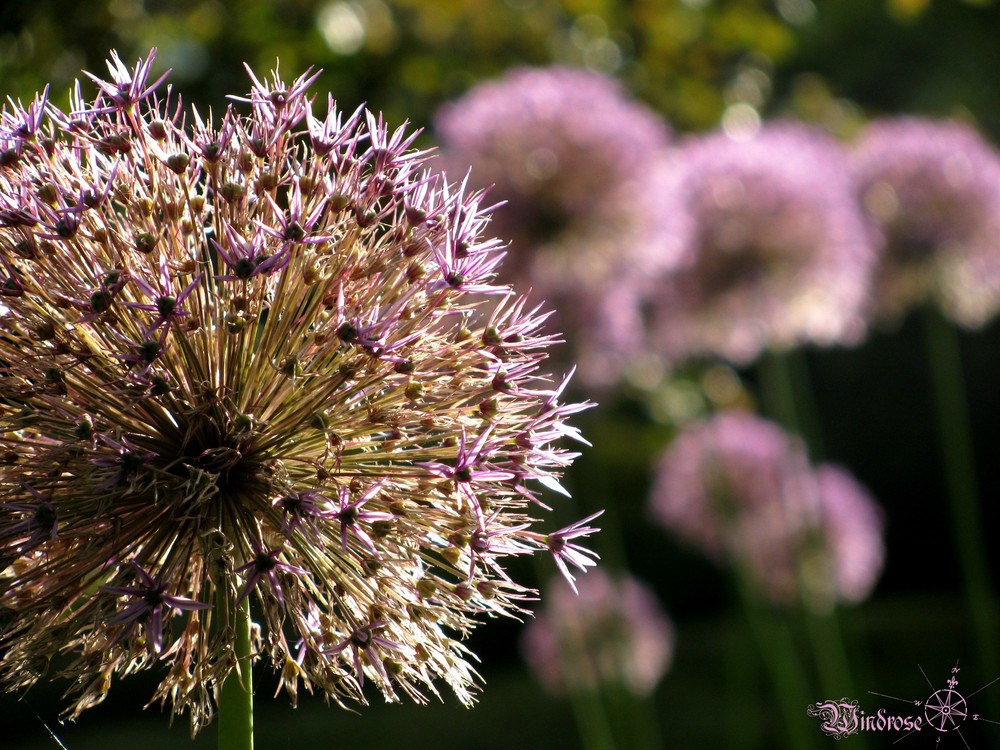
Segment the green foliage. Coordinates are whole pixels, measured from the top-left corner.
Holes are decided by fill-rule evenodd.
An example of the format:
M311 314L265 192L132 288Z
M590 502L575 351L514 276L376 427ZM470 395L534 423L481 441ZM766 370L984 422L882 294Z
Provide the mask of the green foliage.
M101 72L109 49L116 48L126 60L143 56L151 45L159 48L158 64L175 69L172 79L199 105L219 105L225 92L247 88L242 62L265 71L279 58L286 73L297 73L312 64L326 71L318 87L330 89L345 106L367 101L396 121L406 118L425 123L435 107L485 77L496 76L511 65L560 63L586 66L619 76L681 128L709 128L717 122L725 104L724 87L748 53L778 64L794 49L794 30L762 0L722 0L718 2L639 0L625 3L606 0L512 0L506 2L394 0L243 2L110 0L100 3L73 3L60 0L7 4L0 17L0 80L6 93L26 98L50 81L54 97L63 97L80 68Z

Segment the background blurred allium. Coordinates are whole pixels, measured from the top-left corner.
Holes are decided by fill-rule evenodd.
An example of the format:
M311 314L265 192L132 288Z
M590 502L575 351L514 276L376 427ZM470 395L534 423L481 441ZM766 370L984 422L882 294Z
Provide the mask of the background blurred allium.
M845 469L825 463L815 469L822 508L822 533L832 557L834 572L834 593L840 600L851 603L863 601L870 595L883 569L885 554L883 513L865 488Z
M674 361L697 355L717 355L741 364L751 361L765 348L786 348L809 341L824 344L857 342L866 330L861 316L875 255L851 192L846 159L839 145L825 133L805 125L783 122L763 126L753 137L736 139L722 131L689 139L678 148L669 166L668 192L676 190L695 227L681 236L691 243L682 254L694 261L664 275L649 297L649 311L652 346Z
M259 80L218 118L185 111L171 92L156 94L152 53L131 71L115 55L91 102L79 82L64 113L40 94L26 105L11 102L0 114L0 292L10 312L0 319L0 491L0 609L3 686L20 691L53 670L69 680L73 715L103 700L114 677L155 666L166 672L155 698L190 713L194 730L212 717L214 691L234 666L232 610L249 600L260 626L253 650L281 670L281 685L294 698L300 684L336 700L365 700L364 685L373 682L387 699L424 699L440 678L467 702L476 678L461 640L475 626L475 615L517 613L527 592L504 572L506 557L546 550L578 568L594 563L575 542L593 530L580 524L546 535L533 530L540 485L561 489L556 478L574 456L554 443L577 432L563 421L583 406L559 403L566 382L553 381L541 370L549 341L525 306L493 281L500 243L480 236L487 221L478 197L422 170L423 154L409 149L414 136L367 112L316 111L306 92L312 78Z
M557 309L556 328L567 332L583 377L594 384L614 379L621 364L621 352L638 344L634 313L626 307L635 300L627 295L609 301L607 292L612 284L622 287L641 284L651 271L674 266L679 261L681 212L669 209L662 198L653 199L655 171L649 167L659 160L670 138L665 122L641 104L629 99L616 81L590 71L555 66L550 68L517 68L498 80L481 83L459 100L443 107L435 120L447 164L472 164L477 187L491 187L489 198L506 203L494 212L496 232L511 240L509 259L502 271L507 279L528 289Z
M525 629L522 641L522 652L529 666L545 687L559 695L569 691L594 690L604 683L618 684L638 695L650 694L670 666L674 649L674 628L653 591L647 586L629 574L610 575L599 568L582 575L578 582L578 595L563 579L554 579L545 591L545 607Z
M686 426L660 460L651 500L653 514L664 526L717 561L738 565L770 599L784 603L801 597L808 605L823 609L837 600L858 601L870 592L881 570L883 557L881 514L869 496L849 475L834 467L811 468L802 442L765 419L743 412L721 413Z
M885 319L896 318L914 305L933 298L956 321L965 326L980 326L1000 309L1000 154L969 125L956 121L935 121L913 116L878 120L867 127L854 145L852 164L860 203L876 228L881 247L875 275L875 289L872 299L876 314Z

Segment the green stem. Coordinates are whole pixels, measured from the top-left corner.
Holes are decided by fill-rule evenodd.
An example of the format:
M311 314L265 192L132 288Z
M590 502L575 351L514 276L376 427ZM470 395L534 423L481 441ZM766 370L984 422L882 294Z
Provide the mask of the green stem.
M997 643L1000 633L996 598L990 578L988 558L982 534L980 505L970 419L961 363L958 337L953 326L935 310L928 308L924 317L926 339L943 463L945 470L953 532L973 626L985 674L993 675L999 672Z
M773 683L790 745L794 750L807 750L815 746L815 737L809 724L805 708L811 698L808 681L797 654L790 630L777 613L760 602L750 582L742 571L736 570L736 574L741 603L766 668Z
M606 709L598 693L594 690L577 690L570 688L568 697L571 705L581 741L585 750L616 750L617 747L609 721Z
M824 613L817 613L803 603L802 610L818 673L819 681L824 696L830 699L849 698L857 695L838 615L836 608ZM854 750L863 750L867 745L865 737L860 733L851 739Z
M850 673L847 667L848 658L840 627L836 610L819 614L807 606L803 606L803 616L817 665L820 684L825 695L840 697L844 695L853 696L855 692Z
M248 597L239 603L233 604L228 591L219 595L220 611L230 611L234 619L235 640L234 647L237 666L226 678L221 688L218 701L218 750L253 750L253 700L251 623Z
M603 684L601 691L607 705L610 718L614 721L615 738L621 738L621 744L634 750L656 750L662 747L662 738L650 699L636 694L621 684L611 682Z
M801 436L808 446L810 455L814 461L821 459L824 451L818 411L812 391L808 369L803 352L799 350L777 352L769 350L761 356L758 366L760 397L764 413L787 429Z
M742 627L727 627L725 663L728 692L725 715L727 724L727 747L731 750L744 750L763 746L763 713L760 706L759 673L760 669L757 660L747 657L754 647L754 640L747 637L746 629Z
M786 352L767 352L762 358L759 370L762 403L766 412L787 429L801 436L806 442L813 461L819 460L824 452L819 416L803 352L797 350ZM829 696L853 696L855 692L848 655L835 610L825 613L817 613L803 600L802 613L818 675L821 689ZM864 740L860 736L857 740L860 747L864 747Z

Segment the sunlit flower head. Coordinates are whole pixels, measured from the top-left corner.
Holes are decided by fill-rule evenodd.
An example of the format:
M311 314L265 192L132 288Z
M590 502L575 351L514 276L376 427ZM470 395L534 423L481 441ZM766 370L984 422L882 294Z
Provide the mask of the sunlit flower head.
M597 568L578 580L578 592L573 591L563 579L555 579L545 591L545 607L525 629L522 641L522 653L529 666L545 687L558 695L574 691L592 691L604 684L619 685L638 695L649 695L669 668L673 656L675 635L673 625L651 589L631 575L623 574L612 576Z
M621 351L638 343L634 313L621 306L635 301L629 296L611 303L607 292L614 283L640 284L651 270L674 266L680 258L679 226L685 216L654 200L651 164L659 160L669 141L669 131L663 120L645 106L627 97L615 80L590 71L555 66L548 68L517 68L498 80L480 83L459 100L441 108L435 126L448 164L472 164L477 187L490 188L489 198L505 203L494 211L496 231L511 240L505 278L528 289L557 308L557 326L566 333L581 366L581 375L591 383L613 380L621 366Z
M826 609L836 601L856 602L867 596L880 574L884 554L881 513L866 491L844 471L830 466L811 467L803 443L767 420L742 412L721 413L685 427L659 462L651 501L654 517L673 533L718 562L735 565L769 598L782 603L799 599L814 609Z
M562 491L557 478L575 455L556 443L579 435L564 420L585 407L560 400L568 378L552 379L543 368L551 338L538 332L542 317L494 280L502 247L482 234L488 219L477 194L426 171L411 132L390 129L371 112L340 113L331 99L321 113L306 93L314 77L259 79L219 117L189 110L149 81L153 54L131 71L115 56L94 100L86 100L78 83L65 113L41 95L26 106L12 102L0 114L0 293L9 312L0 319L0 608L3 686L18 691L44 678L54 656L69 684L72 716L103 700L114 678L156 667L164 676L154 699L190 714L195 731L213 716L215 691L234 666L232 607L248 600L257 628L254 655L274 665L293 700L300 685L340 702L364 700L371 683L388 699L426 699L443 680L466 703L477 685L463 640L481 615L517 614L530 593L504 571L510 556L551 551L562 570L594 563L583 551L580 524L550 534L535 530L543 487Z
M912 117L876 120L860 135L852 154L858 200L873 223L881 245L872 300L874 311L881 319L896 319L916 304L933 299L949 316L965 326L979 326L995 315L1000 305L1000 156L972 127L957 121L936 121Z
M807 342L822 344L857 342L865 330L862 314L874 261L874 251L851 192L845 157L837 143L821 131L795 123L773 123L748 140L733 140L721 132L689 139L674 154L668 191L679 194L694 225L685 254L693 262L662 277L649 298L651 346L674 362L698 355L719 356L742 365L751 361L765 348L781 349Z

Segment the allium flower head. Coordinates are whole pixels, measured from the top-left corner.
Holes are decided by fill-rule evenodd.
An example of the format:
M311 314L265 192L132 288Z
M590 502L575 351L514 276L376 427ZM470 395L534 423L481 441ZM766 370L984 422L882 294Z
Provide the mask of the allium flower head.
M833 568L833 594L844 602L860 602L868 597L876 584L883 568L885 554L883 514L866 489L847 471L834 465L824 464L817 468L816 473L822 509L822 522L823 536L832 556L828 562Z
M916 304L932 298L949 316L965 326L980 326L1000 309L1000 154L971 127L957 121L935 121L912 117L877 120L862 133L851 155L859 202L873 223L881 242L872 303L879 318L895 319Z
M657 162L669 141L669 130L661 118L639 103L628 98L615 81L592 71L555 66L548 68L517 68L498 80L479 84L460 100L443 107L436 119L436 128L449 164L472 164L476 185L490 189L490 197L505 203L494 212L499 233L511 239L510 258L503 270L507 279L528 288L557 308L559 330L565 331L579 356L582 377L596 383L614 378L623 347L636 344L634 318L626 306L635 301L627 295L612 302L608 296L611 285L638 285L651 270L673 266L679 261L678 229L671 223L684 215L652 200L651 163Z
M247 599L260 626L254 653L280 669L282 686L294 697L300 684L341 702L365 699L361 686L372 683L389 699L435 694L440 679L468 702L476 677L461 641L482 614L517 614L528 592L505 574L507 557L553 550L549 535L535 530L534 510L574 455L555 443L578 433L564 421L585 406L560 402L566 380L554 381L542 370L551 336L539 334L540 316L493 281L502 248L481 234L488 220L478 195L422 169L424 155L411 149L414 134L391 129L371 113L316 112L306 93L313 77L259 79L219 117L186 110L148 81L153 55L130 71L115 57L92 102L76 87L67 113L40 97L26 107L13 102L2 110L0 185L0 287L9 312L0 319L0 610L3 684L22 690L42 678L52 657L71 684L72 715L103 700L114 677L157 666L166 673L155 697L190 715L195 730L212 717L213 693L235 665L231 609Z
M679 194L694 226L686 237L691 243L684 254L693 262L662 277L649 298L652 346L674 361L697 355L717 355L742 365L753 360L764 348L785 348L807 342L823 344L855 342L863 335L862 305L866 298L875 255L851 192L845 155L828 135L809 127L792 123L773 123L748 140L734 140L722 132L691 138L675 152L665 193Z
M620 685L637 695L649 695L669 668L673 656L675 635L673 624L664 612L654 592L629 574L612 576L597 568L578 580L579 591L573 591L563 579L554 580L546 591L544 608L526 628L522 641L522 651L526 662L545 687L558 695L570 691L593 690L606 683Z
M881 513L866 491L844 471L830 466L810 467L803 443L772 423L744 412L721 413L685 427L660 460L651 502L654 516L667 528L715 560L738 566L769 598L782 603L801 598L809 607L826 609L835 601L857 602L869 594L881 571L884 554Z

